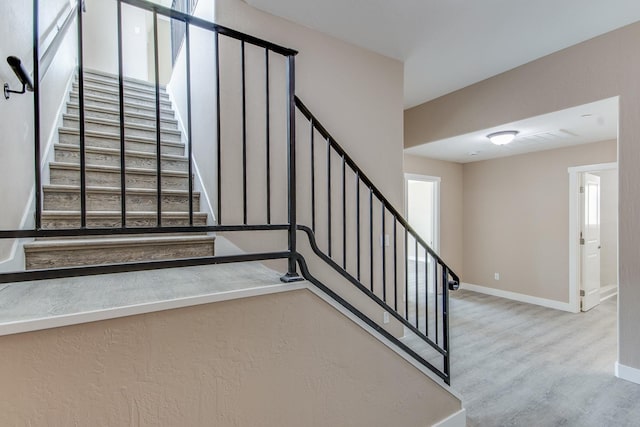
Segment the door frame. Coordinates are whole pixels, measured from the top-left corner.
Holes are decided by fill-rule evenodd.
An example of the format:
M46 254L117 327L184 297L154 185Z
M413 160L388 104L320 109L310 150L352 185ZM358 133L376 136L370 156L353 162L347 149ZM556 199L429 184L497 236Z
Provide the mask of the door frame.
M580 313L580 267L581 263L580 256L579 231L580 227L580 210L579 175L585 172L595 172L607 170L618 170L618 162L613 162L609 163L605 163L572 167L568 167L569 179L569 308L572 313Z
M439 254L440 250L440 188L441 178L442 177L408 173L404 173L404 185L405 195L404 200L405 216L408 220L408 180L418 181L433 182L434 184L434 224L433 237L434 243L432 249Z

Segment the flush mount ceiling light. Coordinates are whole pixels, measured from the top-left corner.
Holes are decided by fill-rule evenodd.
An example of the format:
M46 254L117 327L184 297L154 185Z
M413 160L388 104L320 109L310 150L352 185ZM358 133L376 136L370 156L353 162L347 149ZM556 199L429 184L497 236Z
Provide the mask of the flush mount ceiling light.
M516 136L519 132L517 131L510 130L508 131L502 131L489 134L487 137L493 144L498 145L505 145L513 141Z

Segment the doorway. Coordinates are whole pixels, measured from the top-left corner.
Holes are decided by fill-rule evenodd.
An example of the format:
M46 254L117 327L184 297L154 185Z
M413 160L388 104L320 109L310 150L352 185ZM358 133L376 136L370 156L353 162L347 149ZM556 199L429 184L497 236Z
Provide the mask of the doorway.
M405 174L405 189L406 213L408 222L420 236L435 252L439 252L439 221L440 177L427 176L412 174Z
M587 311L598 305L602 301L618 294L618 252L618 185L617 162L569 168L570 182L570 304L573 312Z

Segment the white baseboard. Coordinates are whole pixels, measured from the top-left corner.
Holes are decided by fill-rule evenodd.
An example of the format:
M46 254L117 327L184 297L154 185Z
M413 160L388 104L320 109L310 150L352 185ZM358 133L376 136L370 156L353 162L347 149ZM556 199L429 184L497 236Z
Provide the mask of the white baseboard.
M615 367L615 373L616 377L638 384L640 384L640 369L634 368L620 364L619 362L616 362Z
M433 425L433 427L466 427L466 410L463 408L457 412L446 418Z
M508 291L487 287L466 283L460 283L460 288L476 292L522 302L532 304L563 311L573 312L569 303L546 299Z

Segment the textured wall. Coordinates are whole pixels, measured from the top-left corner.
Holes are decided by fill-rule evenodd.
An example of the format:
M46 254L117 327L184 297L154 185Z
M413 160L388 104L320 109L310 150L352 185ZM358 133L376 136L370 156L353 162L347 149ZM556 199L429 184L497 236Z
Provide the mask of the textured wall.
M447 392L309 291L304 290L174 310L4 337L0 338L0 411L3 425L56 426L275 426L428 426L460 409L460 402Z
M638 260L638 239L640 235L640 193L638 189L640 154L640 125L637 119L640 115L640 57L637 53L637 42L640 38L640 23L636 23L553 54L409 110L405 112L405 146L410 147L423 143L538 115L615 96L620 96L619 151L619 276L620 288L619 309L620 363L640 369L640 329L636 327L640 321L640 264Z

